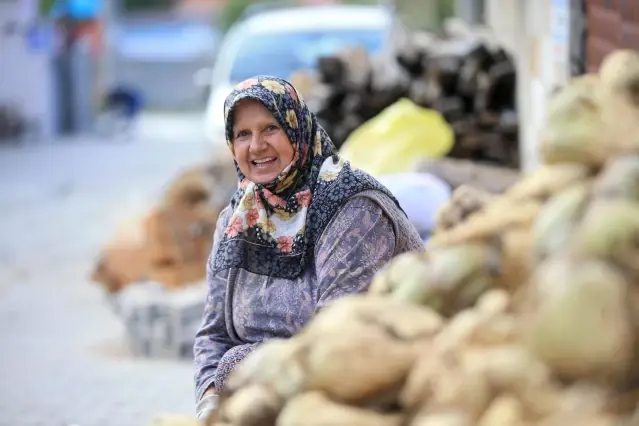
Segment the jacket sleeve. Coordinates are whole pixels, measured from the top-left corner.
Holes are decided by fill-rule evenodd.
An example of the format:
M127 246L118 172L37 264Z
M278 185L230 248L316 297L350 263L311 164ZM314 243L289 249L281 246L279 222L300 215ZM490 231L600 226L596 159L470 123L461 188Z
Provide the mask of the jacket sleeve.
M219 216L214 234L213 247L207 265L208 296L206 302L201 325L195 336L194 349L196 401L200 401L204 393L214 384L216 371L223 355L236 344L227 333L225 313L225 302L227 289L228 271L221 271L214 275L211 271L211 264L222 236L229 209L225 209Z
M345 295L366 292L374 275L394 257L396 240L392 223L379 204L367 197L357 196L348 200L329 224L318 241L315 251L316 272L320 294L316 313L333 300Z
M220 392L224 387L228 378L238 364L258 347L259 343L257 343L250 343L234 346L224 353L218 364L215 374L214 382L215 388Z

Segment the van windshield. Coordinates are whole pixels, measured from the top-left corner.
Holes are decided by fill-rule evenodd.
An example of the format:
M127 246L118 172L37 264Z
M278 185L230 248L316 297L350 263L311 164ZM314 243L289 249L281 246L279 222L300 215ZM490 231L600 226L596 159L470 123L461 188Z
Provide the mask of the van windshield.
M383 29L373 29L359 30L350 29L346 30L320 30L292 32L254 36L245 40L241 46L231 68L230 83L235 84L259 74L288 79L293 72L299 69L315 69L318 57L332 54L347 46L356 45L364 46L369 53L377 53L383 46L386 33Z

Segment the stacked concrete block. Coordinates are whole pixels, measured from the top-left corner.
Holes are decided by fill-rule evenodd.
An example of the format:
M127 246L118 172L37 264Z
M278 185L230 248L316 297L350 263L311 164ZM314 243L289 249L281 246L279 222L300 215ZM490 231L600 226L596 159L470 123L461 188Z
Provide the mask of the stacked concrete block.
M157 283L149 282L131 285L118 294L114 300L117 313L124 320L127 339L131 350L135 356L171 358L191 358L192 350L195 334L200 325L208 288L204 282L195 284L178 289L167 289Z

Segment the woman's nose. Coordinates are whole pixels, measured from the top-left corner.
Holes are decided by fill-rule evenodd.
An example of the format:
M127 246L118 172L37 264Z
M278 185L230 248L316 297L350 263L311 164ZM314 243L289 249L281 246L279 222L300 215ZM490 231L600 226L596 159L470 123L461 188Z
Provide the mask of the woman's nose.
M258 153L263 150L267 147L267 144L265 139L263 135L259 133L255 133L251 141L251 143L249 149L251 153Z

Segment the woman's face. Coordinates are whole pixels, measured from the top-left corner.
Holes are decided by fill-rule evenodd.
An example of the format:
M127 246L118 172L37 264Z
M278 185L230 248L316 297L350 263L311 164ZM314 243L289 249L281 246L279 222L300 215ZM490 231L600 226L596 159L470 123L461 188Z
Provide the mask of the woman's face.
M232 138L234 156L242 173L251 181L260 184L264 184L272 181L277 178L284 168L292 162L294 157L294 148L285 131L266 107L260 102L256 100L242 100L236 105Z

